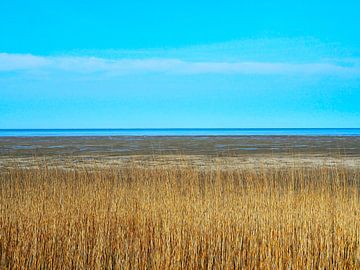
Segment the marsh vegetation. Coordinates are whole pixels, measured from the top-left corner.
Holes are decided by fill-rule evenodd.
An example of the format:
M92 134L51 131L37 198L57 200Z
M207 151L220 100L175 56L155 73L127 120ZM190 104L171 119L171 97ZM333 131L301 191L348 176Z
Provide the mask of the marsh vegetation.
M126 167L99 167L49 168L46 163L39 163L37 167L29 169L14 166L0 172L0 269L7 269L245 269L354 269L359 267L360 215L359 187L360 171L339 166L306 168L295 167L281 168L257 168L224 170L220 167L210 170L205 170L194 166L154 167L142 167L130 164Z

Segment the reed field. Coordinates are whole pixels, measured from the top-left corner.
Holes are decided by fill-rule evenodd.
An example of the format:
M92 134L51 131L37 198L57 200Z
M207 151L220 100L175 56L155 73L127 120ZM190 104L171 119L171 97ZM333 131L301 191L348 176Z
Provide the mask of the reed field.
M125 167L97 167L51 168L41 162L37 167L25 168L14 166L0 171L0 269L360 269L360 203L359 198L360 170L336 166L270 168L260 167L224 170L221 166L207 169L191 166L164 166L142 167L129 164Z

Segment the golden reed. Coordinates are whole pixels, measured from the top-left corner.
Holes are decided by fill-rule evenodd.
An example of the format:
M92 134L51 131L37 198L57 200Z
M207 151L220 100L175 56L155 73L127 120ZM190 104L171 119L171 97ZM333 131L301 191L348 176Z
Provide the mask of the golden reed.
M143 168L130 165L125 168L49 168L43 163L36 168L26 169L15 166L0 172L0 269L355 269L360 267L359 254L360 205L359 196L360 171L338 167L249 169L224 170L220 167L209 170L188 166Z

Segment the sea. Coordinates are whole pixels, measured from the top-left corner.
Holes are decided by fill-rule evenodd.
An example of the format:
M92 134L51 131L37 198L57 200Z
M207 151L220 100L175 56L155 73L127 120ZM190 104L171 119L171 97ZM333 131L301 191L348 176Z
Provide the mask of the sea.
M45 137L52 136L360 136L360 128L153 128L149 129L139 128L134 129L0 129L0 137L32 137L41 136Z

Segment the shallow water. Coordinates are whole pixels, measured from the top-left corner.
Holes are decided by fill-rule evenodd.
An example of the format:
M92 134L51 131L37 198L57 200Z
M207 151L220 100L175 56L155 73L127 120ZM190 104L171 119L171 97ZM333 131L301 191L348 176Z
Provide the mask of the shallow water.
M24 136L28 137L37 136L246 136L250 135L269 136L274 136L278 135L287 136L360 136L360 128L278 128L237 128L225 129L221 128L211 129L183 129L180 128L176 129L0 129L0 136L17 136L21 137Z

